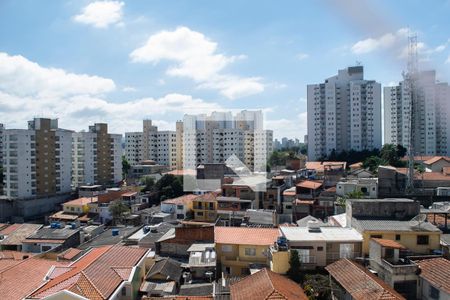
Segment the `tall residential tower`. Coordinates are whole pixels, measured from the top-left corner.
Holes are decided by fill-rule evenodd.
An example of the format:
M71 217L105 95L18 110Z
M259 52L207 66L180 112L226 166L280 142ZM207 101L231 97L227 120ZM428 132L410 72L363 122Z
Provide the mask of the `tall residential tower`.
M363 66L354 66L338 71L338 75L326 79L324 83L307 85L308 136L308 160L315 160L328 156L334 151L338 153L353 150L358 151L365 150L380 149L382 144L381 111L381 85L373 80L364 80Z

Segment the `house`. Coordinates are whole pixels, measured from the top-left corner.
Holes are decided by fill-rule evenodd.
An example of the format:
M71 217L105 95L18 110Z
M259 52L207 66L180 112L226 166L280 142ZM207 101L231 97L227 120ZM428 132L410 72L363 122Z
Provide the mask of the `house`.
M416 261L417 264L420 270L419 277L418 291L418 295L417 295L419 299L450 299L450 261L446 259L442 258L435 258L431 259L428 259Z
M216 198L217 200L217 214L219 219L218 222L223 225L238 226L243 222L245 215L247 210L252 208L252 200L245 199L241 199L236 197L228 197L220 196Z
M347 178L371 178L375 177L373 173L366 169L355 169L357 170L352 170L347 174Z
M416 289L417 285L417 271L419 267L407 257L406 258L407 250L402 244L392 240L372 238L370 242L369 260L370 268L376 272L377 276L398 292L408 299L414 299L417 293Z
M266 196L267 186L272 181L264 176L256 175L254 176L249 176L237 178L227 177L225 181L222 185L222 196L231 197L236 197L241 199L252 200L252 206L256 208L260 208L263 204L263 202Z
M12 224L5 228L0 231L0 250L7 250L22 251L23 241L28 237L36 233L42 226L37 224L28 224Z
M302 218L308 215L313 215L313 208L316 201L323 189L323 182L321 181L304 180L296 184L296 198L293 202L293 217L294 221Z
M214 243L194 243L186 250L189 254L189 261L186 266L189 268L192 278L197 279L211 280L211 279L215 278L216 260L216 256L215 247Z
M362 240L362 236L355 230L351 228L332 227L326 226L320 227L320 223L314 223L310 222L306 227L280 227L281 236L285 243L284 247L280 247L279 243L275 244L270 248L272 257L271 264L272 270L276 270L279 273L285 274L289 268L289 262L290 252L295 251L298 253L301 263L302 269L314 269L317 267L323 267L341 258L348 258L352 259L361 256Z
M188 194L189 195L184 195L176 198L170 199L165 200L161 202L161 212L173 214L176 216L176 219L182 220L186 218L190 214L192 214L193 208L193 201L199 197L198 195Z
M139 227L125 226L119 226L117 227L109 227L108 229L97 235L93 238L83 243L80 246L76 247L83 250L87 250L91 248L111 245L115 245L120 243L140 229Z
M265 268L235 283L230 286L231 300L258 300L262 299L273 300L283 299L290 300L306 300L308 299L300 285L285 277L271 271Z
M42 285L30 294L26 299L46 299L49 297L56 299L136 299L138 294L138 288L144 277L145 273L145 260L148 249L123 246L105 246L92 249L76 261L64 267L57 267L50 269L47 275L48 280Z
M346 258L343 258L325 267L331 277L342 289L335 289L331 292L336 299L364 300L373 299L405 300L406 299L382 280L374 275L359 264Z
M202 222L215 222L217 218L217 201L216 196L212 193L202 195L198 197L193 200L193 204L194 220Z
M345 179L338 182L336 186L336 195L341 197L345 197L350 193L358 192L362 194L362 198L370 198L375 199L378 195L378 178L364 178L362 179Z
M72 247L76 247L81 244L80 229L71 229L71 227L61 228L53 228L47 227L40 229L35 233L27 237L22 243L22 251L25 252L39 253L48 251L52 249L57 248L60 250L64 250Z
M346 226L354 228L363 235L363 242L362 255L369 255L369 246L371 238L387 239L397 241L415 254L430 254L434 250L440 249L440 239L441 231L435 226L428 222L416 222L412 219L420 214L420 203L413 200L407 199L396 198L394 199L350 199L346 201Z
M450 167L450 157L440 156L436 156L427 160L423 161L423 164L425 167L433 172L442 172L444 167Z
M63 268L68 266L67 262L60 262L46 258L41 258L30 255L25 259L18 259L10 260L9 258L7 263L5 259L0 259L0 299L19 300L26 298L31 293L45 283L46 275L54 268ZM4 267L6 262L8 267Z
M222 272L227 276L244 276L250 274L251 270L260 268L262 266L268 266L269 262L268 258L269 248L277 239L279 235L279 230L275 228L231 227L222 227L216 226L214 230L214 240L216 247L217 257L219 269L218 272Z
M156 253L160 255L168 256L183 257L187 258L190 255L187 251L192 244L201 242L210 243L214 243L214 228L212 224L203 225L194 227L177 227L170 229L160 238L156 242Z
M309 222L313 222L317 224L322 225L324 224L321 220L314 217L310 215L307 216L301 219L297 220L297 226L302 227L307 227L309 223Z
M141 284L140 289L140 294L148 296L163 296L175 294L180 284L182 273L181 263L178 262L170 258L159 258L151 267L145 276L145 281Z

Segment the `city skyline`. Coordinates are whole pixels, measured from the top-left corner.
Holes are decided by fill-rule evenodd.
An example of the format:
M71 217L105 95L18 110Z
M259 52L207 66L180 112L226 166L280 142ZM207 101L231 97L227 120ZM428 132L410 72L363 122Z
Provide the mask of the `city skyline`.
M161 130L175 130L175 121L183 118L183 114L248 109L261 109L265 112L266 128L274 130L274 138L286 137L302 139L306 133L306 85L325 79L336 70L361 63L365 69L366 77L380 82L383 87L396 84L402 80L401 73L406 67L403 49L406 45L408 29L418 34L422 69L436 69L438 81L448 81L449 51L448 14L450 7L449 1L436 1L425 14L420 2L377 3L345 1L338 7L333 1L297 3L291 2L281 7L274 7L267 2L257 4L230 2L213 5L204 2L190 3L183 1L169 8L163 2L135 3L127 1L33 2L2 1L0 7L2 42L0 49L0 109L1 121L8 128L23 128L26 121L36 116L60 118L61 127L77 130L85 129L87 123L106 122L114 133L139 130L143 119L152 119ZM362 20L353 11L363 8L372 13ZM232 16L234 22L230 23L227 16ZM390 15L394 10L396 14L394 20Z

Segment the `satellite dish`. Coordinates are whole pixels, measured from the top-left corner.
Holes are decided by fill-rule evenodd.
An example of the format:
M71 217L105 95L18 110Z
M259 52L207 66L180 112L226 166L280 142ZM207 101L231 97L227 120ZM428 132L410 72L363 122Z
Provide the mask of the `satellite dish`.
M420 214L412 218L409 222L410 226L413 227L417 227L426 220L427 216L424 214Z

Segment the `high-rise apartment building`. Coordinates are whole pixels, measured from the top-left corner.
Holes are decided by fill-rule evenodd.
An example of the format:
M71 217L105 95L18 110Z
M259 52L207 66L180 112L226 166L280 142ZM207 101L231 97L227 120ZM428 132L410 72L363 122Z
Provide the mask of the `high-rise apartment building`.
M354 66L338 71L338 75L326 79L324 83L307 85L308 136L308 160L315 160L330 155L334 149L336 153L353 150L358 151L365 150L380 149L382 142L381 113L381 85L374 80L364 80L363 66Z
M77 132L72 134L73 144L73 158L72 162L73 166L72 179L72 183L75 188L87 184L100 184L105 186L109 186L122 180L122 161L121 157L122 153L121 143L122 135L118 134L112 134L108 133L108 128L107 124L97 123L90 127L87 132Z
M132 165L136 165L145 160L153 160L158 164L169 166L172 170L177 167L177 142L181 142L179 138L177 141L177 131L158 131L157 127L153 125L151 120L143 120L143 132L129 132L125 133L125 155L128 161ZM180 162L180 158L178 158L178 162Z
M203 114L199 115L185 115L184 120L183 143L184 147L183 152L183 158L185 167L194 169L197 165L205 163L222 163L226 162L228 158L236 156L240 160L251 170L265 171L268 157L273 150L273 132L270 130L263 130L262 111L242 111L233 118L231 112L214 112L209 116Z
M5 195L10 198L18 198L22 199L31 198L48 197L60 194L71 192L72 152L72 131L62 129L58 128L58 119L35 118L34 120L28 122L28 129L10 129L4 130L3 153L5 179L4 184Z
M4 125L0 123L0 196L3 195L3 137Z
M422 71L417 74L415 79L416 93L413 105L413 118L411 123L411 95L410 86L404 81L400 82L398 86L388 87L384 87L384 123L385 143L399 144L408 147L410 143L410 132L412 125L413 139L413 147L415 155L450 155L450 123L448 119L450 115L450 86L446 83L438 83L436 80L436 75L435 71Z

